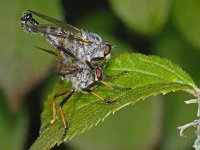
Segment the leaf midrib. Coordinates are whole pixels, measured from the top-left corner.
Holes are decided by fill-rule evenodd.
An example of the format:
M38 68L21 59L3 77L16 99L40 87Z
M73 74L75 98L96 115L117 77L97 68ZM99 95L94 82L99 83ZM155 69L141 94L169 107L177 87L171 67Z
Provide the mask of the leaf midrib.
M115 99L117 99L121 97L125 94L132 91L133 90L137 88L143 88L145 86L152 85L156 84L155 85L159 83L167 83L168 84L175 83L183 85L187 85L190 86L190 85L182 83L183 82L156 82L156 83L144 85L137 86L130 90L125 93L124 93ZM76 109L75 111L80 111L80 109L82 109L84 107L89 107L87 106L92 105L96 103L99 103L99 101L94 101L92 102L91 102L83 106ZM72 110L68 112L68 114L72 114L70 113L73 112L73 110Z

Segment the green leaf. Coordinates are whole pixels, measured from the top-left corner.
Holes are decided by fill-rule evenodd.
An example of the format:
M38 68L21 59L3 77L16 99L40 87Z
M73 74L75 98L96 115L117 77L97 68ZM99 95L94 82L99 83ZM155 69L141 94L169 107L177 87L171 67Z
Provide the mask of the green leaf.
M150 97L147 101L142 101L134 105L134 107L130 106L126 107L126 109L122 109L113 115L107 118L104 122L100 124L96 127L81 135L75 138L69 142L69 146L73 148L73 150L117 150L115 149L122 150L146 150L153 149L156 143L160 143L160 137L162 129L163 107L162 96ZM105 136L105 132L108 136Z
M194 142L195 134L194 136L194 131L190 130L192 132L188 133L185 134L187 134L187 138L180 138L177 133L177 127L181 124L183 124L192 120L193 120L196 113L196 105L193 105L189 106L184 103L183 104L183 100L191 99L191 96L189 96L181 92L181 93L172 94L166 95L168 96L163 97L165 101L165 106L164 110L165 110L163 133L163 137L161 142L160 149L165 150L175 149L176 150L188 150ZM165 57L170 59L177 64L180 64L183 69L189 72L195 81L199 82L199 73L200 75L199 66L200 66L199 57L200 52L199 51L194 49L190 46L189 46L187 42L183 41L173 29L167 31L166 32L163 36L159 38L154 49L156 49L156 54L157 54L162 57Z
M174 1L173 16L173 20L175 23L175 25L184 38L189 41L192 45L196 47L200 50L200 27L199 29L200 23L199 15L200 13L200 1L196 0L176 0Z
M45 54L41 52L34 47L38 46L48 48L48 45L43 37L29 34L23 30L19 23L21 15L24 11L28 9L35 10L53 17L58 18L62 18L60 17L61 12L58 1L50 0L48 2L42 1L30 1L23 0L19 1L12 1L12 5L10 1L2 1L0 6L1 12L0 22L2 22L0 30L1 35L0 40L0 66L1 70L0 75L0 84L3 89L4 90L9 102L13 108L18 108L19 102L26 93L44 77L48 69L48 65L50 64L51 60L51 56Z
M123 0L125 1L117 0L109 0L111 7L116 15L124 22L126 26L130 28L132 30L144 35L151 36L156 34L160 32L165 24L168 18L171 2L171 0L155 0L151 1L147 0Z
M172 91L193 89L195 85L191 78L183 71L177 66L172 64L168 61L166 59L162 59L155 56L146 56L138 54L121 54L123 55L118 55L112 58L106 68L107 75L115 75L124 71L128 71L128 74L116 79L111 81L106 81L112 85L116 85L122 87L128 87L133 89L121 92L109 89L103 85L99 85L94 91L105 98L114 100L118 101L112 105L106 104L90 94L86 94L78 92L71 98L63 108L70 127L67 134L67 139L70 140L75 136L80 134L84 132L93 126L97 125L101 121L105 119L108 115L115 112L123 107L137 102L142 99L161 93L165 94ZM61 138L64 131L64 126L59 116L55 124L50 127L46 129L47 125L48 126L52 116L52 108L53 96L57 93L66 89L70 87L68 84L65 83L61 84L57 84L53 91L49 96L42 114L42 124L41 129L40 136L32 146L31 149L48 149L52 147L56 144L62 144ZM57 107L59 102L65 97L57 98Z

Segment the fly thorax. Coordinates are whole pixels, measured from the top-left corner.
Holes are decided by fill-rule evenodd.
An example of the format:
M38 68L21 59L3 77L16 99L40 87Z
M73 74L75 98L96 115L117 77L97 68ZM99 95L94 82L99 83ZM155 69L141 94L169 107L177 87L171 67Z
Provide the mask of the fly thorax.
M74 49L77 57L80 61L81 60L84 58L85 54L83 53L85 53L83 47L79 47Z
M92 42L93 43L98 45L102 43L103 41L101 37L101 35L100 37L97 33L91 32L87 32L86 36L87 40Z

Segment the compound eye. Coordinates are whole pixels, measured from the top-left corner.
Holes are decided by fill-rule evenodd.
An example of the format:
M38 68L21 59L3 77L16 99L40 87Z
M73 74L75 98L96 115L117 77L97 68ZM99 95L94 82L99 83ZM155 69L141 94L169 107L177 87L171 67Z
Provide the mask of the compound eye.
M107 42L104 50L104 56L108 56L106 55L110 54L112 46L111 48L111 45L108 43Z
M97 67L96 70L96 76L98 80L102 80L102 69L99 67Z

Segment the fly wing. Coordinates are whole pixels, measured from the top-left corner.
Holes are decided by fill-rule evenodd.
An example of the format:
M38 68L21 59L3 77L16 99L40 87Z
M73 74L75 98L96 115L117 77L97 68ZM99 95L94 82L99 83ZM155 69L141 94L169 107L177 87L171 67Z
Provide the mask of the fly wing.
M75 34L81 34L81 32L78 28L74 27L73 26L61 21L55 19L42 14L31 10L27 10L30 12L35 15L48 21L56 25L57 26L58 26L64 29L73 33L73 34L77 33Z
M36 33L40 33L44 35L45 36L52 36L62 38L66 38L67 35L69 35L59 30L59 28L49 25L39 24L37 25L31 24L27 27L29 27L29 31Z
M33 32L37 32L41 33L48 38L49 36L50 38L50 39L55 37L58 38L66 40L68 40L68 42L77 41L86 42L90 42L83 39L82 35L84 31L70 25L66 23L55 19L39 13L34 11L28 10L31 13L52 23L54 23L49 25L47 24L40 24L34 25L36 24L31 24L27 27ZM52 36L54 37L51 37Z
M75 65L76 64L72 64L68 63L70 64L65 64L61 61L57 61L51 69L51 71L59 75L68 75L74 73L81 70L80 69L80 68Z

